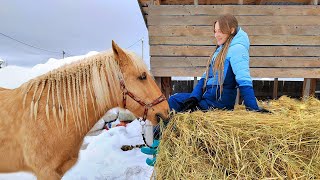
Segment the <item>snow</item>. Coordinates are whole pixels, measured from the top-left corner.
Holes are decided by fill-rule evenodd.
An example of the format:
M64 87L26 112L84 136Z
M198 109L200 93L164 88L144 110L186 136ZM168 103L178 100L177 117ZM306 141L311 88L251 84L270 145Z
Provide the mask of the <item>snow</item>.
M144 162L146 158L151 157L140 152L140 149L136 148L129 151L121 151L121 145L134 145L143 144L141 133L142 129L139 120L134 120L125 127L121 126L112 128L108 130L101 130L100 134L96 136L86 136L83 143L88 145L84 150L80 150L79 159L76 165L64 175L63 180L115 180L145 180L150 179L154 168L149 166ZM86 55L66 58L60 60L51 58L44 64L39 64L31 68L26 68L15 66L8 66L0 69L0 87L3 87L12 89L33 78L65 64L70 63L84 57L92 55L98 52L91 52ZM15 173L0 173L0 180L14 180L18 179L29 180L36 180L36 178L33 174L26 172L19 172ZM108 113L116 113L117 109L113 109ZM101 126L97 123L96 127ZM150 126L149 131L153 128Z

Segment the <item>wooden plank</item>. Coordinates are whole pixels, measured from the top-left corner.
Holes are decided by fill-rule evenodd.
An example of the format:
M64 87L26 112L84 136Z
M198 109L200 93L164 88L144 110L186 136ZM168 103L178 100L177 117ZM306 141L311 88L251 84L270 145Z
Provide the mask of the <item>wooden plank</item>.
M271 25L269 26L276 25L316 25L320 24L320 20L319 16L306 16L308 17L302 16L236 16L237 19L239 23L239 25L264 25L262 26ZM214 20L219 16L147 16L147 18L149 25L212 25Z
M281 1L277 0L260 0L262 1L261 4L262 5L308 5L309 3L309 1L307 0L279 0Z
M192 5L194 4L194 0L163 0L162 4L165 5ZM236 4L237 2L237 0L199 0L198 3L201 4L205 5L206 4Z
M308 26L284 26L281 25L277 26L242 26L240 27L250 35L314 35L312 36L320 35L320 25ZM213 30L211 25L207 26L150 26L148 27L150 36L192 36L198 36L196 37L203 36L213 36Z
M251 46L250 51L250 55L253 56L309 56L320 56L320 46L309 46L311 47L305 46ZM151 46L150 49L150 55L153 56L209 56L215 49L215 47L211 46L176 46L162 45L158 45L156 46Z
M298 36L278 35L275 35L271 36L249 36L250 41L251 45L320 45L320 36ZM216 41L214 37L215 36L202 36L194 37L196 36L189 37L181 36L177 37L171 36L150 36L149 39L149 44L152 45L216 45Z
M227 13L230 13L234 15L249 15L272 16L304 16L309 15L307 16L314 15L319 16L320 12L320 8L318 6L296 5L289 5L285 6L281 5L263 5L259 6L245 5L237 6L239 5L214 5L216 6L210 5L188 6L176 5L169 5L165 6L161 6L159 7L151 6L145 11L150 15L154 16L187 15L185 16L194 15L219 15ZM314 1L316 0L311 0Z
M320 69L318 68L250 68L250 72L252 77L259 78L320 78ZM202 75L205 70L205 68L197 67L195 68L152 68L151 71L154 76L161 76L166 77L177 76L194 77L198 77L202 76Z
M239 2L236 0L198 0L199 2L199 4L206 5L227 4L236 4ZM162 0L161 4L164 5L192 5L194 4L194 0ZM265 3L270 2L275 2L279 3L283 2L286 3L303 4L307 4L308 2L308 0L266 0L264 1ZM253 5L257 4L256 1L257 0L243 0L243 4L248 4ZM148 3L149 0L141 0L138 2L143 2Z
M236 0L198 0L199 4L204 5L208 5L225 4L238 4L238 1ZM192 5L194 4L194 0L162 0L162 5ZM273 3L271 2L290 4L290 3L295 4L306 4L310 1L306 0L264 0L264 3ZM257 4L256 1L257 0L242 0L244 1L243 4L248 4L253 5Z
M273 99L277 99L278 97L278 78L275 78L273 84Z
M250 60L250 67L301 67L320 68L320 57L251 57ZM189 68L198 67L205 67L209 58L210 57L151 57L150 60L150 64L151 68L156 68L160 67L164 68L169 67L167 68L174 67L191 67Z

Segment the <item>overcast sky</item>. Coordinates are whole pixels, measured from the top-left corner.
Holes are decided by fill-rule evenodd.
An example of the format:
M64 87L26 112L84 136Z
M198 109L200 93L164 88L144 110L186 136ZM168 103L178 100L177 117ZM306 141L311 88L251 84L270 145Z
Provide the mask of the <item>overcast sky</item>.
M67 52L66 56L87 54L90 51L102 51L111 48L111 39L115 40L121 47L127 48L142 38L144 38L144 60L149 61L149 53L147 29L144 23L137 0L39 0L30 0L26 1L16 0L0 0L0 59L4 59L10 65L16 65L26 67L30 67L40 63L45 63L51 57L59 59L62 58L62 51ZM142 50L142 46L140 41L129 49L141 55ZM40 48L45 50L36 49L18 42L9 38L13 38L24 43Z

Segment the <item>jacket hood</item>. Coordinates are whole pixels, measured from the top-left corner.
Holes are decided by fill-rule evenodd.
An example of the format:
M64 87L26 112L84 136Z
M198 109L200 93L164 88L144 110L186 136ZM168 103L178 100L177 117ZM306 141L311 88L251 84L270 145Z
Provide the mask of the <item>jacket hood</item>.
M249 50L250 44L250 43L247 33L244 31L239 27L237 31L237 33L233 39L232 40L230 46L237 45L235 44L240 44L244 46L247 50Z

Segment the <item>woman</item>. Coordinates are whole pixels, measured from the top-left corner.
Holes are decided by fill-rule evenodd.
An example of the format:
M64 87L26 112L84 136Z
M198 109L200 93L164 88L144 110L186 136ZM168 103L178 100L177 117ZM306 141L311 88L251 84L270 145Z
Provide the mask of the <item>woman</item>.
M211 56L207 64L206 71L192 92L193 93L179 93L174 95L169 98L169 103L170 109L179 112L191 110L192 111L198 109L203 110L207 110L211 108L224 109L230 110L234 109L234 106L238 87L240 90L240 95L242 96L245 105L248 110L261 111L257 104L252 84L252 81L249 70L249 48L250 44L248 36L238 25L237 19L232 14L226 14L221 16L213 23L214 34L217 44L215 52Z
M249 110L260 112L269 112L268 110L260 109L257 104L252 84L252 81L249 70L249 48L250 44L248 36L238 25L237 19L232 14L226 14L221 16L213 23L214 34L217 44L216 49L208 61L206 71L192 92L193 93L179 93L170 97L168 101L171 110L175 110L176 112L193 111L198 109L203 110L207 110L212 108L232 110L234 107L238 87L240 89L240 93L244 101L245 106ZM154 155L154 157L146 160L147 164L152 166L155 164L156 160L157 147L159 143L159 139L155 139L152 148L145 147L140 150L146 154Z

